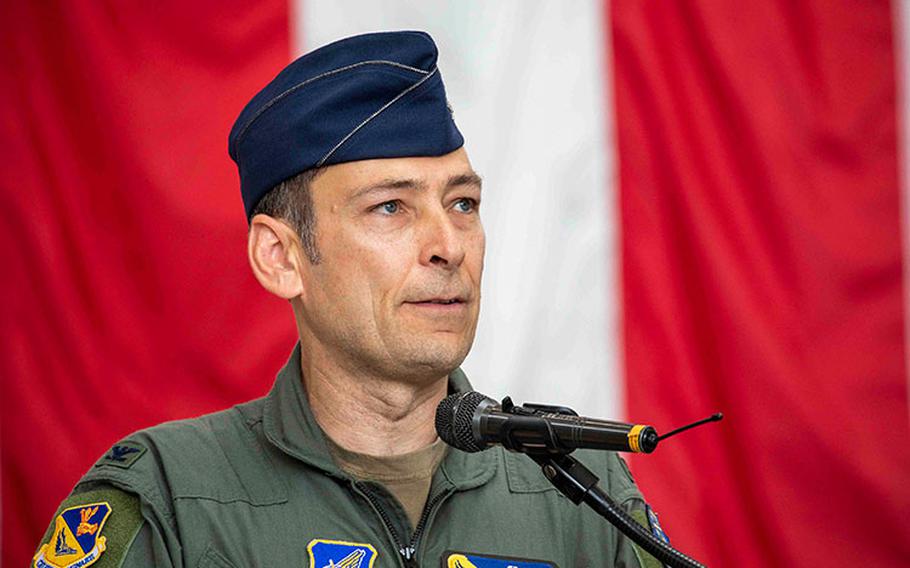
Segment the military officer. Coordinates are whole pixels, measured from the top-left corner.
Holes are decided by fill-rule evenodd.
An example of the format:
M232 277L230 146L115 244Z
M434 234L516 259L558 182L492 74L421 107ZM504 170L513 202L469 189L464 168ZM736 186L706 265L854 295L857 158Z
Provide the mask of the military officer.
M449 393L471 388L459 367L470 349L477 325L485 241L480 216L482 180L472 167L448 104L432 37L419 31L359 35L322 47L294 61L250 100L230 132L229 151L239 170L241 191L249 222L248 256L254 275L266 290L290 302L300 338L268 396L218 413L140 431L116 443L77 484L56 515L35 555L34 567L135 566L202 567L294 566L364 568L376 566L601 566L634 567L658 564L603 520L559 495L528 458L497 448L473 455L446 448L436 437L433 417L438 402ZM601 477L603 486L625 509L647 524L648 508L623 463L614 453L577 453Z

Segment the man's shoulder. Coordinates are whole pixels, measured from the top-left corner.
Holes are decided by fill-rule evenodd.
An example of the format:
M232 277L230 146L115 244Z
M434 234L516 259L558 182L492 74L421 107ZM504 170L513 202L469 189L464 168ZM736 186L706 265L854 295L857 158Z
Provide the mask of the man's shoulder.
M193 418L170 421L137 431L114 444L95 464L96 468L112 467L129 470L144 457L147 462L154 461L165 467L190 466L196 464L208 466L231 451L233 446L254 442L253 430L261 418L264 399L257 399L230 408Z
M101 456L80 481L79 485L106 484L136 494L167 516L175 499L207 499L226 503L240 501L262 504L282 499L281 492L263 481L272 470L262 449L261 431L257 426L262 420L263 398L195 418L167 422L135 432L115 443Z
M120 443L138 443L154 451L156 455L164 459L183 459L187 456L197 461L204 458L211 458L224 452L223 445L233 445L250 439L242 434L251 432L262 419L262 412L265 399L260 398L219 411L196 417L165 422L133 433L123 439ZM112 454L108 452L98 463L102 463Z

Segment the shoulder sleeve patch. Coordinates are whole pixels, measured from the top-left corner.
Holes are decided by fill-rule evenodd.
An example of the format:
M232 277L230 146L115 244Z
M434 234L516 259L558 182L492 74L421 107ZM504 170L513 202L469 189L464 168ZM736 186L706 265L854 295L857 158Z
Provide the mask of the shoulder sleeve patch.
M139 499L135 495L116 489L101 488L72 494L60 506L53 521L46 532L31 564L32 568L61 568L75 566L82 568L93 564L96 568L117 567L142 524Z
M146 453L147 449L145 446L137 442L129 441L121 441L116 444L96 463L95 467L106 466L112 466L127 469L131 467L136 461Z
M648 525L654 537L664 542L669 544L670 540L662 528L656 513L649 505L645 506L648 521Z
M628 512L630 516L636 520L641 525L652 533L656 537L668 543L670 541L663 532L657 520L656 515L647 504L641 503L637 503ZM663 568L663 564L653 556L645 551L635 543L631 543L642 567L645 568ZM653 522L657 524L652 524L652 516Z

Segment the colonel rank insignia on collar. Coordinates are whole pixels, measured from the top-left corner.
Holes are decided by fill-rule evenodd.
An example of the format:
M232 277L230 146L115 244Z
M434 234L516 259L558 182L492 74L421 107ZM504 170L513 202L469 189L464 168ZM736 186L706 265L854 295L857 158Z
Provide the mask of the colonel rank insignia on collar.
M106 548L106 538L101 535L102 529L112 510L108 502L99 502L72 507L64 510L56 517L54 530L49 541L41 546L34 560L33 568L83 568L96 562Z
M372 568L377 553L374 547L368 544L322 539L313 539L307 546L311 568Z

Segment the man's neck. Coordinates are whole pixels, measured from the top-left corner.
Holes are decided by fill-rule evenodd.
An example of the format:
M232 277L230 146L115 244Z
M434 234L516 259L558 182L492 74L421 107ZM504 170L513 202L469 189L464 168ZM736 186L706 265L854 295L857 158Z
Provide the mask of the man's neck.
M405 454L430 445L436 440L435 424L435 409L447 392L447 376L420 385L370 376L353 376L340 367L309 357L301 357L301 370L311 408L318 423L329 437L338 445L350 451L367 455L384 456Z

